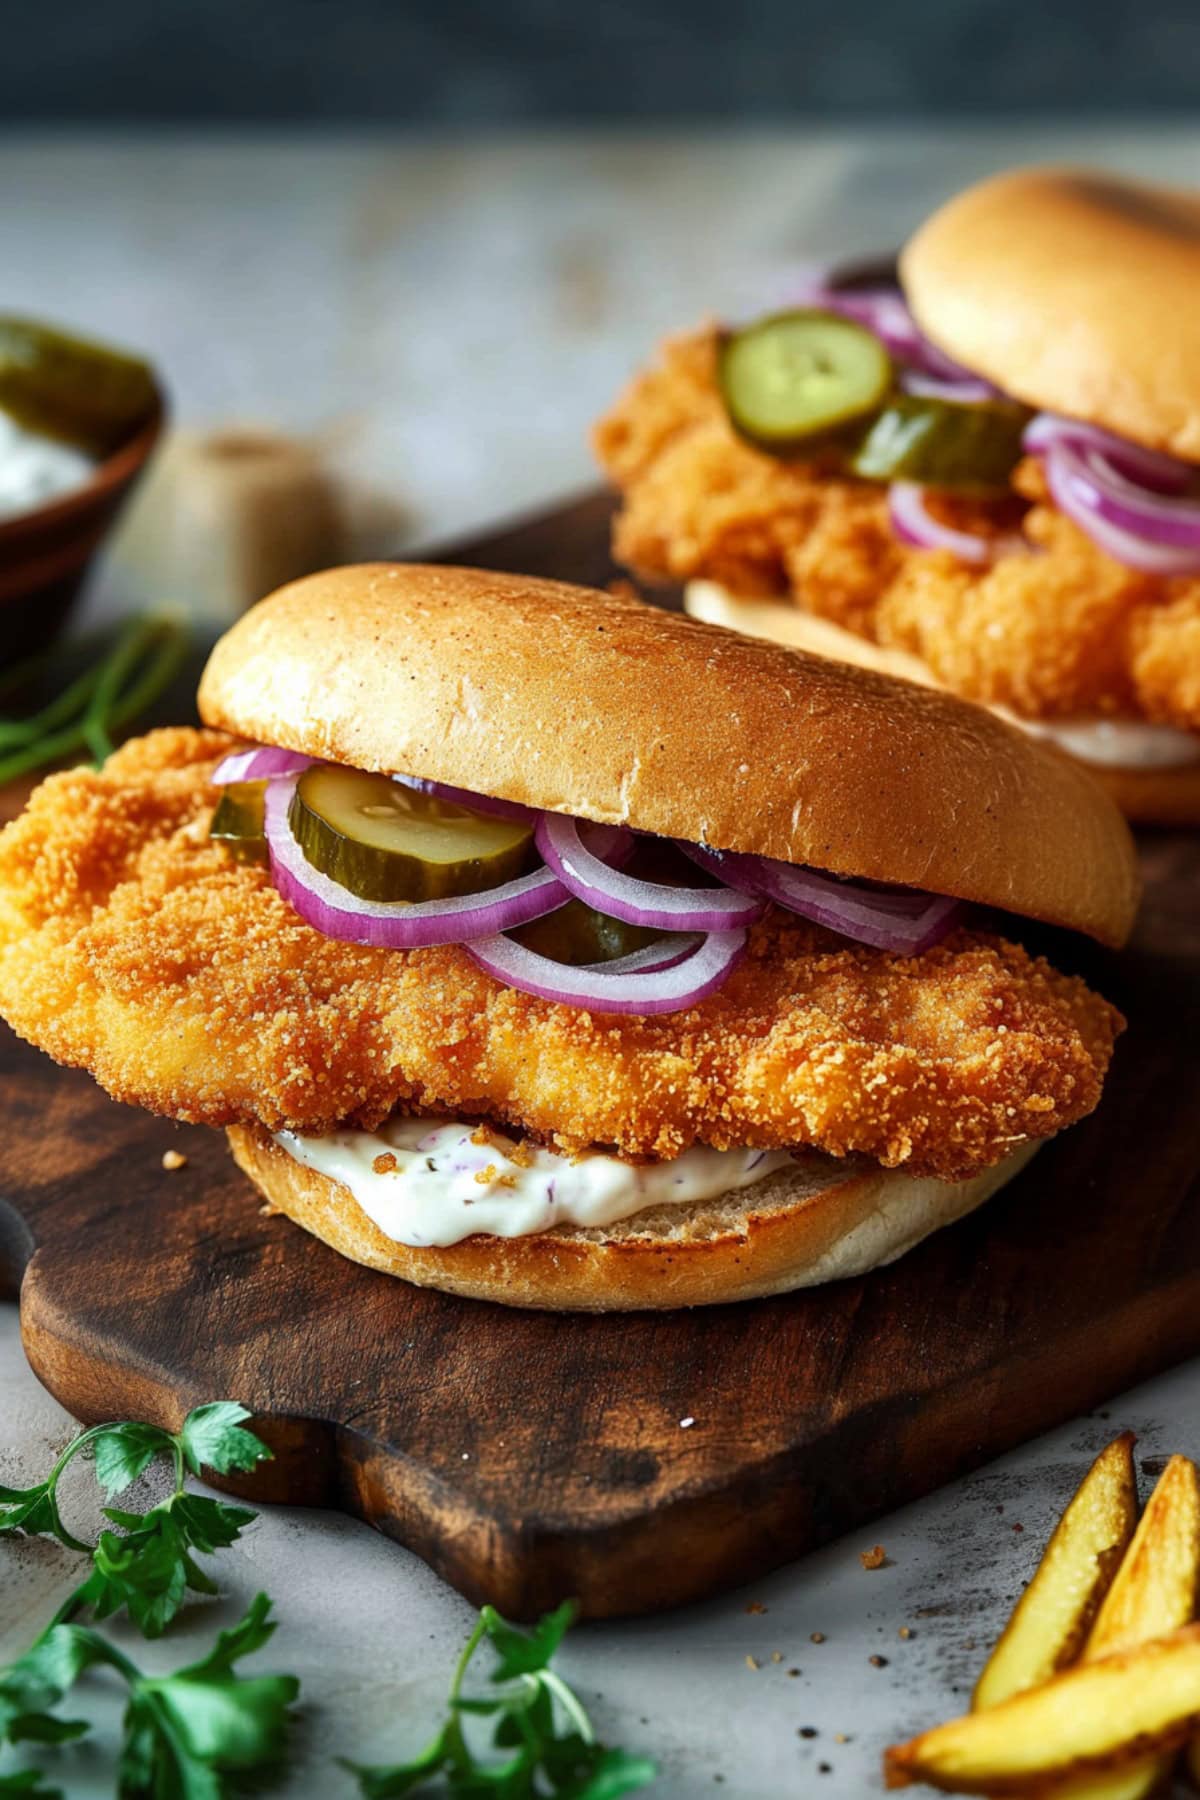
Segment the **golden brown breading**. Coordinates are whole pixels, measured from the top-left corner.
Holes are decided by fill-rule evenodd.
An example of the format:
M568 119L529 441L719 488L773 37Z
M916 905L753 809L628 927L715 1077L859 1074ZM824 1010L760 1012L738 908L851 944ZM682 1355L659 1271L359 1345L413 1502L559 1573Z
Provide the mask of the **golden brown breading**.
M402 954L331 941L302 923L259 869L238 865L206 836L215 794L207 782L224 737L177 728L127 743L103 769L52 776L0 839L0 1012L24 1035L63 1062L88 1067L115 1096L179 1118L221 1125L244 1120L318 1133L350 1119L373 1127L398 1103L490 1116L552 1138L565 1149L611 1143L628 1154L674 1155L698 1139L717 1146L814 1144L837 1155L862 1151L884 1163L961 1180L1002 1157L1023 1138L1049 1136L1094 1108L1121 1018L1083 985L1001 940L961 931L929 954L905 960L855 946L776 911L754 930L749 955L721 990L692 1011L650 1019L589 1015L502 987L457 946Z
M1112 561L1048 501L1039 463L1027 459L1014 474L1015 500L1031 501L1022 526L1038 554L1002 556L982 571L945 554L912 550L891 534L883 489L760 453L732 432L716 386L715 327L666 343L659 366L635 380L594 433L598 456L624 494L613 537L616 556L648 579L712 578L739 595L788 594L801 606L865 637L915 653L952 690L1031 718L1129 714L1200 732L1200 581L1141 575ZM1013 519L966 502L940 502L947 521L975 531L1011 529Z

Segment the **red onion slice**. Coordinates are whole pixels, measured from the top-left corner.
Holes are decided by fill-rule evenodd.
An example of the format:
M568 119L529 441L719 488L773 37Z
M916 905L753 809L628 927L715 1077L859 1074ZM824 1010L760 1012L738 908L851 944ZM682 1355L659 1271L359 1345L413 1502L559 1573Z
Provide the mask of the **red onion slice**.
M535 838L544 860L571 894L607 915L638 926L668 930L709 932L752 924L766 910L763 902L728 888L678 888L635 878L614 868L584 846L576 819L548 812L540 817Z
M1086 446L1102 454L1132 482L1161 493L1183 493L1196 473L1189 465L1169 456L1132 443L1098 427L1050 413L1040 413L1030 421L1023 435L1023 447L1030 455L1041 455L1062 441L1078 447Z
M740 929L711 932L680 960L668 966L636 966L638 959L662 952L664 945L654 945L611 964L578 968L562 965L531 951L501 934L465 946L481 967L507 985L545 1000L591 1012L649 1016L680 1011L695 1006L721 986L744 952L747 932Z
M953 898L914 890L879 889L800 866L762 858L680 844L687 854L734 886L767 895L779 905L847 937L893 954L916 955L930 948L949 932L961 913L961 903Z
M971 377L964 377L953 380L935 378L920 372L907 371L901 375L900 384L904 391L915 396L937 399L956 404L971 405L986 403L996 398L997 390L985 381Z
M477 812L525 822L533 822L539 815L536 810L515 802L474 792L428 779L395 773L392 779L415 790Z
M212 784L218 786L293 775L299 773L317 759L301 753L270 746L260 746L226 756L216 767L211 778Z
M887 287L838 289L817 284L808 288L800 303L835 312L860 324L877 336L889 353L899 362L934 379L947 382L969 381L984 388L988 397L994 397L999 391L941 352L922 333L899 290Z
M1169 497L1140 487L1126 478L1100 450L1059 438L1045 450L1043 462L1049 492L1060 510L1075 521L1107 555L1133 569L1169 577L1200 572L1200 500Z
M1010 533L994 537L976 535L946 525L932 516L927 507L925 490L919 483L896 481L889 486L888 496L890 520L895 534L904 542L918 548L948 550L962 561L978 565L985 564L1004 554L1029 553L1029 545L1023 537Z
M310 864L291 830L288 813L296 782L295 776L272 781L266 790L264 816L274 886L302 919L328 937L378 947L405 950L486 938L549 913L567 901L567 892L548 867L481 893L428 902L374 902L361 899Z

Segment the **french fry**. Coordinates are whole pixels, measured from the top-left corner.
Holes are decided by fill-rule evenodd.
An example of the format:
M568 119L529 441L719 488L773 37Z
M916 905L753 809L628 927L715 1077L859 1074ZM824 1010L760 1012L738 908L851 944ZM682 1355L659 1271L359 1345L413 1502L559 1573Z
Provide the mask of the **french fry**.
M1060 1790L1065 1782L1125 1770L1133 1763L1181 1747L1200 1725L1200 1625L1191 1624L1164 1637L1079 1664L987 1710L973 1712L885 1752L886 1786L899 1789L922 1781L945 1791L989 1796L1020 1795L1027 1800Z
M1200 1483L1194 1463L1178 1454L1171 1458L1151 1495L1132 1542L1100 1608L1083 1653L1085 1662L1161 1637L1193 1620L1200 1569ZM1139 1800L1153 1792L1168 1774L1173 1758L1170 1754L1141 1761L1118 1773L1070 1784L1061 1800Z
M981 1712L1043 1682L1077 1658L1137 1524L1136 1478L1132 1453L1135 1438L1126 1432L1101 1452L1057 1525L1036 1571L982 1673L973 1694L972 1708Z

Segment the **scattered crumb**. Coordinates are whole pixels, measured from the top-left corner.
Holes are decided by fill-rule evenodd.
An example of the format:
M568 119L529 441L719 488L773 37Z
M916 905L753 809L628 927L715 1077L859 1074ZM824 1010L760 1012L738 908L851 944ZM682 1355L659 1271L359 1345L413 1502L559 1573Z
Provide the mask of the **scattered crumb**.
M773 1664L780 1664L783 1660L782 1652L778 1651L773 1651L771 1654L771 1660Z
M798 1734L801 1738L808 1739L813 1739L818 1736L818 1732L817 1728L807 1726L798 1729Z
M872 1667L881 1668L888 1666L888 1659L878 1654L874 1654L867 1658Z
M810 1641L815 1644L821 1644L825 1642L826 1638L823 1632L816 1631L812 1633Z
M860 1562L865 1570L876 1570L886 1565L888 1560L884 1546L876 1544L872 1549L860 1553Z
M802 1671L797 1667L791 1667L786 1671L789 1678L798 1678Z
M469 1460L470 1452L462 1452L462 1460Z
M760 1662L753 1655L747 1654L745 1658L746 1665L750 1670L755 1671L759 1670L761 1666Z
M834 1741L840 1745L848 1744L851 1740L848 1734L839 1732L835 1734Z
M818 1764L818 1772L824 1774L832 1772L832 1765L826 1762L822 1762Z
M161 1165L164 1170L172 1172L183 1168L187 1165L188 1157L177 1150L171 1149L164 1153L161 1160Z
M687 1429L693 1427L695 1423L695 1418L690 1415L680 1419L679 1424L681 1429Z
M512 1174L501 1173L494 1164L489 1163L485 1168L475 1173L473 1177L474 1182L482 1186L493 1185L506 1188L515 1188L517 1184L517 1177Z
M752 1601L747 1603L744 1609L745 1613L749 1615L763 1615L767 1613L768 1609L766 1605L760 1601Z
M899 1638L906 1641L912 1639L915 1635L913 1629L906 1625L902 1625L898 1630L897 1634Z
M372 1165L373 1170L376 1174L383 1175L395 1171L398 1165L396 1156L392 1151L386 1151L374 1158Z

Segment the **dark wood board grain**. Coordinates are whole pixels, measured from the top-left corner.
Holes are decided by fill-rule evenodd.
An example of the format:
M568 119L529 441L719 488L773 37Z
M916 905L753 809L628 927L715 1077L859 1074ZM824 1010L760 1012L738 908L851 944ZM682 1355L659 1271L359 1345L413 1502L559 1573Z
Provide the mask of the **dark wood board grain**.
M1148 898L1135 945L1119 959L1053 940L1057 960L1073 959L1130 1014L1101 1112L1044 1150L1012 1188L887 1271L774 1301L656 1316L541 1316L426 1293L348 1264L281 1218L265 1217L215 1132L175 1126L112 1103L90 1082L0 1034L0 1281L20 1290L24 1339L33 1369L79 1419L135 1415L174 1424L191 1403L232 1394L253 1407L278 1459L236 1489L252 1498L340 1506L408 1545L464 1593L525 1617L572 1593L590 1616L637 1613L677 1604L765 1573L1200 1349L1200 842L1164 833L1143 842ZM460 558L599 583L609 578L606 500L595 496L458 551ZM176 1174L160 1167L170 1147L189 1159Z

